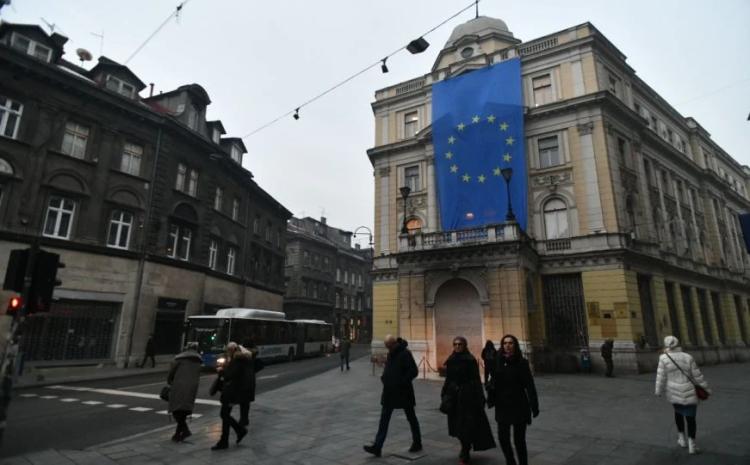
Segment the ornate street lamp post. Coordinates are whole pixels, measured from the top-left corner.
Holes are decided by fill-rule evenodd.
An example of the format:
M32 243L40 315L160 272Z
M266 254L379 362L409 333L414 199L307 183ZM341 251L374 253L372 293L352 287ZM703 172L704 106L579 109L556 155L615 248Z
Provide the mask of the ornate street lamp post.
M407 199L411 191L410 187L406 186L400 187L400 192L403 198L404 206L404 214L403 223L401 231L401 234L408 234L407 223Z
M508 202L506 218L506 221L515 221L516 219L512 209L510 187L509 187L513 172L512 168L507 168L501 169L501 173L506 183L507 194Z

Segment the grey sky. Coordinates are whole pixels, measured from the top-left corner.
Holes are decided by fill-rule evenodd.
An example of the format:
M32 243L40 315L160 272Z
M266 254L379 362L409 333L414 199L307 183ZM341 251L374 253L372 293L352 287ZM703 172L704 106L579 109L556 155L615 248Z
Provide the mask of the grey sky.
M291 1L189 0L177 22L173 20L128 65L145 83L154 82L158 93L192 81L205 87L212 99L208 119L221 119L230 137L244 135L422 34L471 2L467 0ZM629 65L684 116L694 116L727 152L740 162L750 166L750 63L747 52L750 36L750 3L746 0L699 1L644 1L614 2L575 0L481 1L480 14L503 19L517 38L527 41L589 20L628 57ZM387 61L391 72L382 75L378 67L302 110L298 122L288 117L245 141L249 151L244 162L262 186L296 215L319 217L324 210L330 224L352 230L361 225L373 225L373 172L365 153L374 143L374 125L370 106L375 90L427 73L454 27L474 17L473 8L426 37L432 46L423 54L414 56L403 52ZM178 0L105 1L101 0L13 0L13 6L3 8L3 19L14 22L43 24L39 17L57 25L58 31L70 37L65 58L75 62L75 48L84 47L99 56L99 39L90 33L104 31L104 55L122 63L178 4Z

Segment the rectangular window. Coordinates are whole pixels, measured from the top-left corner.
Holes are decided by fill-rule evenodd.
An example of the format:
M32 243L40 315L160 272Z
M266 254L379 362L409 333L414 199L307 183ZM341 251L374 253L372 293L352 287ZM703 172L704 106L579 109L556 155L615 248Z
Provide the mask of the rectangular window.
M561 163L559 149L558 138L557 136L552 136L538 139L539 167L545 168L562 164Z
M256 215L256 216L253 221L253 233L256 235L260 234L259 233L259 227L260 217Z
M417 111L413 111L408 113L404 115L404 137L407 138L414 137L419 129L419 120Z
M348 284L349 280L349 274L347 270L344 270L344 284Z
M227 267L226 271L228 275L233 275L235 271L236 248L229 246L227 252Z
M89 134L89 128L74 122L70 121L66 122L65 131L61 147L61 151L66 154L76 158L83 159L85 158L86 147Z
M404 169L405 185L411 189L411 193L420 190L419 166L411 166Z
M338 267L336 270L336 282L341 282L341 271Z
M65 239L69 239L75 208L75 204L71 199L55 196L50 198L48 205L43 236Z
M651 116L650 119L650 126L652 130L657 131L658 131L658 121L656 117L655 116Z
M615 76L611 74L610 74L608 78L608 90L613 93L613 94L618 95L619 86L620 80Z
M13 139L16 138L23 108L23 104L0 95L0 135Z
M215 210L220 211L222 210L223 200L223 189L219 187L217 187L215 192L214 207Z
M175 189L182 191L186 190L185 189L185 184L186 178L187 168L184 164L180 163L178 165Z
M265 239L267 242L271 242L271 234L272 228L271 223L267 223L265 231Z
M537 106L553 102L553 96L551 78L550 74L546 74L532 79L532 83L534 98L534 104Z
M198 173L196 170L190 170L190 175L187 193L192 196L194 197L197 195Z
M136 144L126 142L124 145L121 162L121 171L137 176L140 175L140 169L143 152L143 147Z
M232 207L232 219L236 221L240 220L239 219L240 202L238 198L234 198L233 200Z
M212 135L212 139L214 143L219 144L220 142L221 133L220 132L218 129L213 129Z
M120 210L114 210L111 215L109 229L107 244L110 247L122 249L129 249L129 241L132 228L133 216L130 212Z
M232 145L231 150L231 156L232 160L236 162L241 164L242 160L242 155L240 150L236 145Z
M210 239L208 267L213 270L217 269L216 268L218 251L218 241L214 239Z
M133 98L135 94L135 87L128 83L123 81L122 80L111 75L108 75L106 79L105 85L107 89L114 91L120 94L129 98Z
M186 227L173 224L170 226L169 241L167 252L168 256L172 258L176 258L185 261L189 260L192 235L192 231Z
M672 130L668 128L667 128L666 132L667 136L667 139L670 144L674 144L674 135Z
M11 46L17 50L32 56L46 62L50 62L52 53L51 49L35 41L13 32L11 43Z

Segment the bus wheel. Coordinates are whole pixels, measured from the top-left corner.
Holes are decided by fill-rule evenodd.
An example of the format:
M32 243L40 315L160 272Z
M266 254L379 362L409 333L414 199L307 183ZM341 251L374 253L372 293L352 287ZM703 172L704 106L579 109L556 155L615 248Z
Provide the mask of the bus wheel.
M294 349L292 348L290 348L288 354L288 361L291 362L294 360Z

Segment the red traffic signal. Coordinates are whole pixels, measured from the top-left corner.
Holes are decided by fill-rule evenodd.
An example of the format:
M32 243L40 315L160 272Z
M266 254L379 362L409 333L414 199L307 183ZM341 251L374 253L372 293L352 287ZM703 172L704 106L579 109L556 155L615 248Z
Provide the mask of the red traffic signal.
M9 301L6 313L10 315L14 315L19 311L23 304L23 299L19 296L13 296Z

